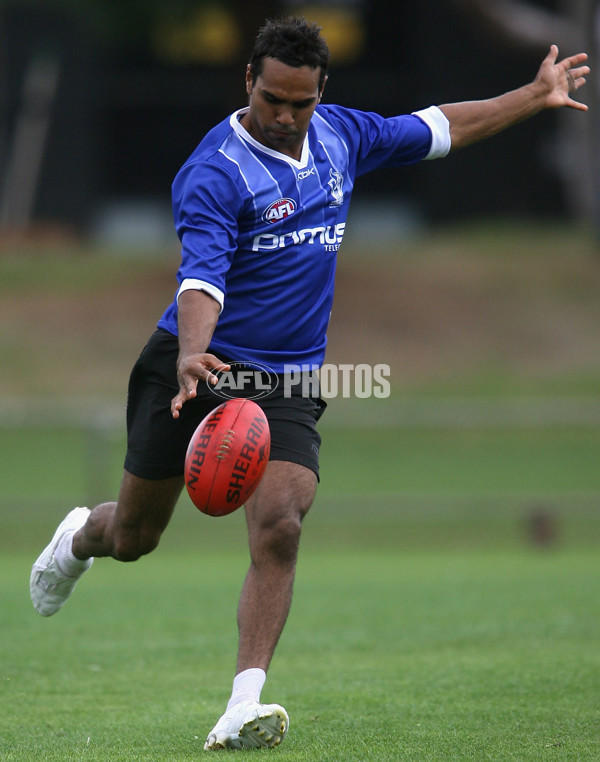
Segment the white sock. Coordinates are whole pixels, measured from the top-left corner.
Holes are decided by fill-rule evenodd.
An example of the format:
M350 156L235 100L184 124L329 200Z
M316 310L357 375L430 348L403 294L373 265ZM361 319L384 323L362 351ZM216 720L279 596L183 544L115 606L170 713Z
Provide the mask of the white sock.
M251 668L241 672L234 677L232 694L227 706L227 710L242 701L249 700L260 701L260 695L266 679L266 675L265 671L259 668Z
M77 558L73 553L72 548L73 537L76 529L68 532L62 537L55 550L54 557L58 566L62 573L69 577L79 577L91 564L91 559L82 560Z

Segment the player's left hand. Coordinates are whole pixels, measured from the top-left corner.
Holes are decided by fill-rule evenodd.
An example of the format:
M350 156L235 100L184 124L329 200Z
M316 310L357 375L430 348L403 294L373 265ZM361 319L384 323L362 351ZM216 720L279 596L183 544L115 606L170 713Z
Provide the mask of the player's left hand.
M588 57L586 53L582 53L569 57L557 62L559 51L557 45L552 45L548 54L542 63L535 80L535 84L543 85L547 91L546 100L546 108L553 108L568 107L584 111L589 110L587 105L573 99L573 95L587 82L585 78L590 72L590 67L584 64Z

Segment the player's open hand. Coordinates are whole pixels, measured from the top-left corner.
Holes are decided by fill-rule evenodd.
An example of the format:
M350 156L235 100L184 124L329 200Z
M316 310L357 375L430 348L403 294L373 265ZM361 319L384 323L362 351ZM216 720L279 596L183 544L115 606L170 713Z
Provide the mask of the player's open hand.
M218 382L218 378L212 371L225 371L230 370L230 366L209 353L200 353L178 358L177 374L179 383L179 392L173 399L171 403L171 411L173 418L177 419L185 402L196 397L198 381L204 381L213 385Z
M546 108L557 108L565 106L580 110L587 111L587 105L573 99L574 94L587 82L585 78L590 72L590 67L584 64L588 57L586 53L582 53L569 57L557 62L559 51L557 45L552 45L548 54L542 63L536 78L535 83L542 85L546 88Z

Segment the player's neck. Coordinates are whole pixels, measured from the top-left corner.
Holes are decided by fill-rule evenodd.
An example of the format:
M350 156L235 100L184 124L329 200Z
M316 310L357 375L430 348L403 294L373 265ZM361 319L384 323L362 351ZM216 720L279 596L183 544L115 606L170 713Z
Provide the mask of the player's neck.
M264 146L296 161L300 161L302 156L302 152L306 135L298 136L299 140L292 143L284 144L280 144L269 141L262 132L262 131L256 128L249 112L247 112L238 119L241 125L254 140Z

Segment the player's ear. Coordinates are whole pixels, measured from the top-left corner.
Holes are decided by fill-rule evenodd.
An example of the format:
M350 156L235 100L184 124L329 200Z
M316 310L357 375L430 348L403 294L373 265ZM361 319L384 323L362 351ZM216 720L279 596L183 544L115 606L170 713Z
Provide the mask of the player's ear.
M322 97L326 82L327 82L328 76L326 75L323 82L318 98L318 102L320 102Z
M246 91L248 95L251 95L253 85L252 78L252 71L251 66L252 65L248 64L246 70L245 80L246 84Z

